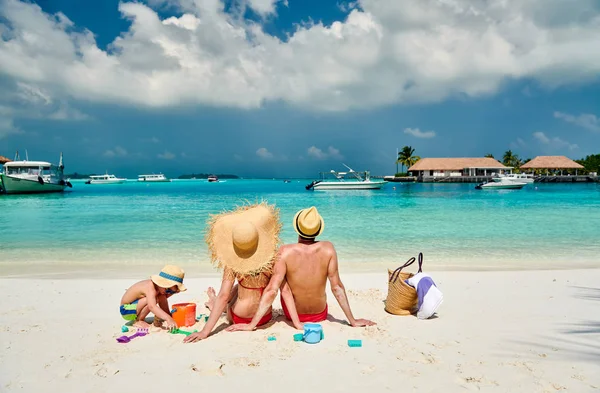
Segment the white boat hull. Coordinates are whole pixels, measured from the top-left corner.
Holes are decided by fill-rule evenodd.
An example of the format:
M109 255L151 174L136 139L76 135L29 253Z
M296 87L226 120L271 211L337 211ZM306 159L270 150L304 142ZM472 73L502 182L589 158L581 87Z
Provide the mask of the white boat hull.
M314 184L313 189L317 191L336 190L363 190L380 189L388 182L384 181L379 181L347 182L333 182L324 181Z
M88 184L121 184L127 181L125 180L127 179L117 179L113 180L92 180L87 183Z
M62 192L68 186L46 182L42 184L35 180L24 179L16 178L2 174L1 177L4 192L8 194L23 194L46 193Z
M502 184L490 183L482 185L481 184L481 189L486 190L507 189L521 189L526 185L525 183L507 182L508 183L514 183L512 184Z
M156 183L165 182L171 182L171 179L160 179L146 180L142 180L138 179L138 182L147 182L145 183L152 182L158 182Z

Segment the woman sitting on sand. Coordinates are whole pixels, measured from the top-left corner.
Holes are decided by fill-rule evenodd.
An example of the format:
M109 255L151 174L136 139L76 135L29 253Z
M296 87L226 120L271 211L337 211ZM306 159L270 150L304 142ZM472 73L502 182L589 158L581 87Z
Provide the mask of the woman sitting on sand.
M229 323L250 323L258 308L261 296L270 279L274 260L280 240L279 235L281 228L278 211L273 205L261 204L246 206L233 211L220 214L212 217L208 224L206 239L213 264L224 270L220 291L217 296L212 287L207 290L209 301L205 304L211 312L209 319L202 330L185 338L184 342L194 342L207 338L226 309ZM289 289L281 292L286 304L294 304L293 297ZM266 324L271 320L273 310L269 309L258 326Z

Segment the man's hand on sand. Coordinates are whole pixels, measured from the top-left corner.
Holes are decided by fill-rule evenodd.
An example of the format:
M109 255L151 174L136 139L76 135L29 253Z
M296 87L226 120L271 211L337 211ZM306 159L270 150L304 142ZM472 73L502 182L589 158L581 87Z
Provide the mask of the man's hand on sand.
M376 323L372 321L365 319L355 319L353 324L352 322L351 325L353 327L358 327L371 326L376 325Z
M197 333L193 333L186 337L183 341L185 343L192 343L200 341L207 338L208 336L209 335L202 332L195 332Z
M232 325L225 330L231 332L236 331L252 331L256 329L250 326L250 324L234 324Z

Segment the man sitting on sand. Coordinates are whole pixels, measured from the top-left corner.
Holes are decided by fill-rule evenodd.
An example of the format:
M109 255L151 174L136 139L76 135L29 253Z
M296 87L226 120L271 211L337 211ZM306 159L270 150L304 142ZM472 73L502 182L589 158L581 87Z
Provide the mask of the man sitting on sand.
M300 211L294 217L293 226L298 235L298 243L285 245L280 248L271 279L263 294L257 311L250 324L237 324L229 327L227 331L246 330L254 330L261 319L269 310L283 282L288 281L282 288L282 294L290 289L294 300L292 304L286 303L282 297L281 302L285 315L297 329L303 329L303 322L320 322L327 318L328 310L326 292L326 285L328 278L333 293L344 313L350 325L356 327L374 325L374 322L363 319L355 319L351 311L344 286L339 276L337 255L333 244L327 241L316 241L315 238L321 234L324 228L324 221L314 206Z
M162 325L162 321L166 322L166 328L170 330L175 329L177 326L171 315L167 299L172 295L186 290L183 281L185 273L181 268L171 265L166 265L158 275L152 275L150 279L139 281L127 289L121 300L120 311L123 318L128 321L135 321L133 325L139 328L149 328L150 326L145 320L146 316L151 312L155 315L155 326Z

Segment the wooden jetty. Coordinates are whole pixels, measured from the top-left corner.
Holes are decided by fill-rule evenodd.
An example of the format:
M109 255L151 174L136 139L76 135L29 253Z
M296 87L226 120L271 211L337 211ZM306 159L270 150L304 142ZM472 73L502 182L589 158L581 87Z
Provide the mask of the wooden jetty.
M417 177L413 176L398 177L390 176L384 176L383 179L389 182L410 182L433 183L480 183L490 181L492 180L493 176L421 176ZM588 175L573 175L569 176L563 175L539 175L534 178L534 183L587 183L600 181L598 176Z

